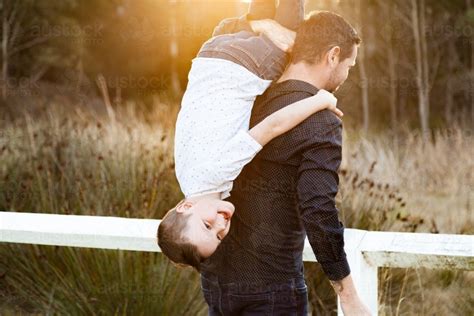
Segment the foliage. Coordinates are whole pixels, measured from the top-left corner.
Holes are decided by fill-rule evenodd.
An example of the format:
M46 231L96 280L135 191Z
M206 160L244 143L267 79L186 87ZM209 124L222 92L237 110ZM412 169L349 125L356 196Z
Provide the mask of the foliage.
M94 83L100 74L105 77L112 98L142 98L169 88L175 75L180 78L181 87L185 87L189 68L202 43L211 36L213 28L221 19L246 12L246 4L236 1L176 1L157 0L128 1L122 0L70 1L56 0L26 1L1 0L2 14L14 4L22 14L15 21L21 31L12 48L28 45L8 60L9 89L15 88L21 82L32 90L38 80L76 88L88 82ZM472 9L468 1L406 0L397 1L365 0L319 1L307 0L306 10L324 9L339 12L355 25L363 38L358 65L365 65L364 72L358 66L353 70L348 81L338 92L339 104L346 114L346 121L352 126L360 126L363 121L362 95L366 89L371 130L383 130L389 123L394 130L401 125L419 127L419 87L416 80L419 63L426 59L428 63L426 78L430 127L448 126L455 123L472 124L474 113L472 90L473 38ZM419 31L427 45L425 54L421 60L416 60L412 8L418 3L418 15L425 17L426 27ZM173 40L177 43L177 60L173 60L171 53ZM172 27L172 17L176 17L177 25ZM15 91L9 91L10 96L15 96ZM99 92L92 83L95 93Z

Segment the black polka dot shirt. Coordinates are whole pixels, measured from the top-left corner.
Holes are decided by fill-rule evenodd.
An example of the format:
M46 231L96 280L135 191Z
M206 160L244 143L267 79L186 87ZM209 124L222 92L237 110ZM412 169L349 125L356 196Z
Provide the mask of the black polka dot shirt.
M263 281L282 281L303 276L302 254L306 235L319 263L330 280L341 280L351 272L344 252L343 225L338 218L338 210L335 205L335 197L338 191L339 178L337 172L341 162L342 130L342 121L328 109L313 115L292 130L268 143L244 169L235 181L231 195L227 200L235 204L236 210L233 216L229 233L212 256L202 263L201 270L203 275L213 273L223 283ZM316 94L318 89L305 81L289 80L279 83L273 83L265 93L257 98L252 111L250 127L254 126L272 113L292 103Z

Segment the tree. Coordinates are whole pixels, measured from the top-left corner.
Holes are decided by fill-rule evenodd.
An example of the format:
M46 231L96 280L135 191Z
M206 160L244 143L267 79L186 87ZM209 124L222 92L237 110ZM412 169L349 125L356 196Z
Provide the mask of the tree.
M469 79L470 85L469 89L470 93L471 109L471 124L474 124L474 93L472 92L474 89L474 32L471 32L469 40L470 40L470 74ZM471 28L474 24L474 10L472 6L471 0L466 0L467 13Z
M429 105L430 100L429 71L428 65L429 57L427 53L426 32L425 0L411 0L411 19L415 50L416 72L416 80L418 91L418 100L421 129L424 137L428 137L429 127Z
M366 135L369 129L370 121L369 110L370 112L369 99L369 80L366 68L365 51L367 50L363 44L359 49L358 60L358 66L360 79L361 97L362 106L363 112L363 131ZM364 37L364 26L368 27L361 22L364 21L364 17L362 11L363 4L362 0L356 2L355 7L355 14L357 18L357 27L359 32L361 32L361 36ZM372 11L370 7L366 9L371 15Z
M5 99L7 95L10 83L9 70L10 63L14 56L41 43L45 42L47 38L41 37L32 37L28 32L31 26L28 22L26 18L28 10L31 6L31 1L0 0L0 6L2 19L1 28L2 66L1 74L2 88L2 98Z
M381 29L382 44L385 48L384 52L387 59L387 64L389 93L390 115L390 124L393 131L398 127L398 91L397 87L398 81L398 76L397 65L399 61L399 53L396 46L396 42L397 22L394 12L398 9L397 8L392 1L378 1L380 13L383 19L383 26Z

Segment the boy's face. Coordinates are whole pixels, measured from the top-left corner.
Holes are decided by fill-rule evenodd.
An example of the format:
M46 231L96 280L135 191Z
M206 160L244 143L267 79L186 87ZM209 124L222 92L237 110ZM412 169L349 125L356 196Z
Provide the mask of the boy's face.
M190 239L197 248L201 256L206 258L212 255L221 241L228 233L230 226L230 221L235 209L232 203L216 199L202 199L196 202L186 201L177 207L176 211L183 214L190 215L188 219L188 223L183 235Z

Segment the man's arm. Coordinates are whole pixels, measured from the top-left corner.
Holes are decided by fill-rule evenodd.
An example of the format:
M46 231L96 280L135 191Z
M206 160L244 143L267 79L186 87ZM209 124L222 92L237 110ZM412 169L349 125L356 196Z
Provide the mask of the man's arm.
M335 197L338 191L339 178L337 173L342 159L342 122L335 115L328 111L321 111L308 119L305 123L305 129L311 134L306 136L306 145L302 153L302 160L298 172L298 178L297 189L300 215L306 231L308 239L318 260L329 279L333 281L340 280L349 275L350 270L344 249L344 227L338 217L338 210L335 205Z
M342 121L329 111L322 111L309 118L305 123L305 129L311 133L307 139L307 145L303 152L303 157L298 172L298 182L297 186L300 216L304 225L309 241L317 258L335 291L340 298L345 315L369 315L368 311L359 298L350 274L350 270L344 249L344 226L339 220L335 200L339 185L338 171L342 157Z

